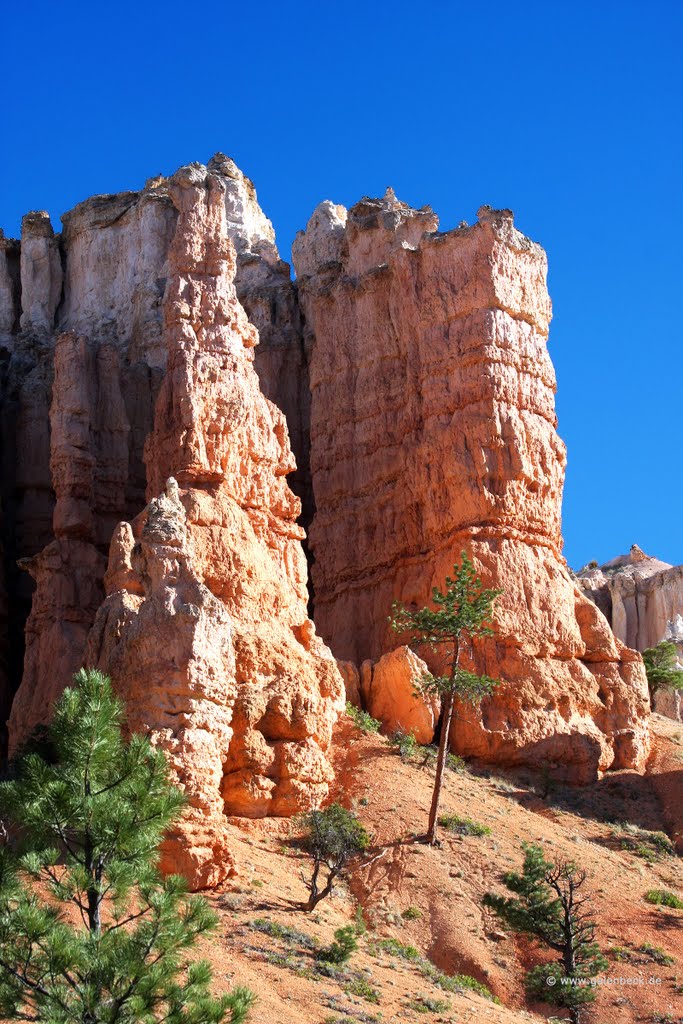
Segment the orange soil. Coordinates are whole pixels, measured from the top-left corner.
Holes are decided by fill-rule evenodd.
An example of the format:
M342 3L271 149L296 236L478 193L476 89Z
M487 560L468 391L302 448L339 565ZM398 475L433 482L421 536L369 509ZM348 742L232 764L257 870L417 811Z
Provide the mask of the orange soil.
M608 821L627 821L652 831L678 820L683 764L681 726L654 715L655 749L646 776L627 771L611 774L585 789L558 788L543 801L530 788L542 782L520 772L489 778L485 772L449 773L443 796L443 811L467 816L491 827L491 836L458 838L444 833L441 848L429 848L414 838L425 829L431 789L431 770L402 762L381 737L361 734L345 718L338 728L336 747L337 798L356 811L373 835L373 847L332 900L323 901L312 916L297 908L305 893L306 858L295 848L296 829L286 820L236 821L235 844L239 875L210 897L221 918L220 930L205 950L214 964L218 984L246 983L260 994L252 1024L345 1022L482 1021L501 1024L568 1016L545 1005L528 1006L523 997L523 974L543 955L529 942L509 932L481 903L485 891L500 888L500 873L521 866L521 842L543 842L547 858L570 857L589 872L601 948L628 947L628 960L610 958L609 987L604 986L586 1018L595 1024L683 1023L683 996L675 989L683 980L683 912L648 905L643 898L649 888L667 888L683 897L683 864L678 857L662 857L653 865L622 849ZM378 1005L344 992L345 980L316 976L313 954L296 941L268 936L251 926L258 917L307 933L323 943L331 942L335 928L352 922L359 901L370 928L351 961L350 970L362 973L379 996ZM441 991L413 964L372 948L378 939L391 937L416 946L444 972L470 975L488 986L501 1002L500 1006L470 991L456 994ZM663 948L676 962L660 966L635 949L645 942ZM434 1012L420 1012L411 1004L420 997L444 1001ZM412 921L400 916L410 906L421 914ZM644 984L618 984L616 979L642 979Z

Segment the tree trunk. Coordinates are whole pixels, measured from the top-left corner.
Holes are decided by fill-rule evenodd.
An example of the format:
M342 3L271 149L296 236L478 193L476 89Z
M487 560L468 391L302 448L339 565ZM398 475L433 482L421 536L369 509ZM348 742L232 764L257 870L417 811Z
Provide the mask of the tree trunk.
M102 898L100 890L100 884L102 879L103 865L99 859L94 869L91 862L90 841L86 845L86 866L94 880L95 884L87 889L87 913L89 930L94 936L99 937L101 929L101 906Z
M438 812L448 751L449 737L455 699L455 694L452 690L446 695L443 715L436 766L434 786L430 811L427 838L430 845L437 845Z
M321 901L325 898L330 895L337 872L330 871L325 885L323 889L318 892L317 885L317 878L318 870L317 866L311 883L309 899L304 909L308 912L312 911L317 905Z
M98 891L94 889L88 889L87 894L88 906L87 910L88 918L88 924L90 932L95 935L99 935L101 927L100 908L100 896Z
M317 900L316 898L318 894L317 881L320 868L320 864L317 860L314 865L314 868L311 880L309 884L309 899L305 907L305 911L310 911L315 907Z
M576 970L575 947L573 929L573 916L571 902L571 889L569 895L562 899L564 914L564 938L563 962L566 977L574 979ZM572 1024L580 1024L584 1018L583 1007L579 1005L570 1007L570 1015Z

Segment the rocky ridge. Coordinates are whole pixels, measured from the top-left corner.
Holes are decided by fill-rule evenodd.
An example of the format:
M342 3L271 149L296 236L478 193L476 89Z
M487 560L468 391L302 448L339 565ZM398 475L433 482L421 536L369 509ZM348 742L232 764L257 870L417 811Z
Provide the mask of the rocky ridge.
M641 659L614 639L605 620L572 580L561 557L560 505L566 455L555 430L554 375L546 347L550 314L544 251L515 229L510 212L482 208L476 225L442 233L432 209L412 210L388 191L384 199L364 199L349 211L325 201L294 244L297 282L292 281L251 183L226 156L148 181L144 190L90 198L65 215L60 236L42 211L24 217L21 244L0 238L0 384L3 407L2 503L8 607L6 704L22 677L9 720L12 751L48 716L51 702L84 658L110 672L131 708L131 722L162 743L191 798L191 813L166 855L199 885L214 884L230 869L228 816L285 815L323 799L331 779L325 751L342 696L341 679L323 639L340 662L350 696L392 727L412 729L427 743L437 727L437 709L414 697L424 663L387 630L391 601L424 602L465 547L488 582L502 587L495 639L471 650L471 663L504 681L481 715L460 714L451 740L456 751L494 761L549 766L576 782L609 768L642 767L647 753L647 702ZM316 630L306 613L308 596L303 529L315 512L311 527Z
M75 255L73 292L66 303L69 321L79 327L56 337L50 422L50 477L55 494L52 541L27 565L37 584L27 625L24 673L10 716L10 749L14 751L46 717L55 698L83 660L107 671L126 698L131 727L147 731L168 750L174 771L190 796L190 810L168 848L167 863L183 870L195 887L217 884L231 869L226 815L290 814L323 800L331 774L324 754L344 691L336 665L307 616L306 562L301 546L300 503L285 481L295 467L283 413L262 395L252 361L259 335L237 300L235 250L228 233L229 181L220 171L193 164L165 182L153 181L144 193L111 197L117 224L130 217L132 250L147 246L149 274L135 278L149 283L155 259L163 251L163 297L142 285L131 312L117 286L125 247L118 237L84 241L75 217L65 217ZM136 391L122 382L134 350L146 360L136 364L156 386L148 428L135 431L124 402ZM112 321L96 324L97 274L113 277ZM96 201L80 210L90 226L113 223L106 201ZM141 508L140 476L151 502L133 531L120 519ZM162 246L158 210L174 232ZM108 570L102 554L113 534ZM119 334L131 337L123 359ZM147 222L149 232L142 241L137 230ZM153 230L144 208L151 205Z
M499 762L546 764L583 782L610 767L642 767L648 754L647 693L641 658L614 638L606 621L571 578L561 553L560 520L566 449L557 434L554 406L555 377L546 346L550 316L545 252L515 229L510 211L481 208L477 224L441 234L431 209L412 210L389 190L382 200L365 199L349 210L323 202L294 244L294 260L310 349L311 413L311 467L316 509L310 533L316 624L337 656L360 667L397 647L387 621L393 599L422 605L466 548L488 584L504 590L496 606L496 638L476 645L470 663L504 682L478 713L461 708L451 738L455 751Z
M582 589L605 614L615 635L625 644L641 652L665 640L674 642L678 650L679 661L683 667L683 566L673 566L647 554L634 543L627 555L619 556L600 566L592 562L576 575ZM655 710L680 721L683 711L679 694L660 691L655 697Z

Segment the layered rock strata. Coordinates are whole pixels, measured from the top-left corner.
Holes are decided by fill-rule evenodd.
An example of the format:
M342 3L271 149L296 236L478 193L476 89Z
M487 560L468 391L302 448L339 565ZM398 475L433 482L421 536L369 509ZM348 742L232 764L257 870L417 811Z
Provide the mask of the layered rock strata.
M145 727L170 756L174 772L188 793L191 808L170 845L169 863L184 870L195 887L214 884L230 870L226 815L288 815L322 801L332 774L325 755L334 722L342 706L343 684L335 663L307 616L306 566L297 519L301 506L285 481L294 466L284 415L261 394L252 361L259 336L238 302L234 286L235 254L227 232L224 176L193 164L170 179L169 194L179 214L169 254L164 320L167 366L145 452L150 502L137 528L141 542L135 546L132 530L123 523L114 535L106 584L108 596L98 614L88 645L87 660L111 674L116 688L125 695L133 727Z
M596 563L584 568L577 576L580 586L605 614L617 638L632 648L643 651L665 640L675 642L678 651L679 663L683 668L683 566L673 566L646 554L637 545L633 545L628 555L619 556L599 567ZM680 721L682 712L680 692L659 691L655 697L654 710Z
M324 202L294 244L294 263L309 337L311 391L311 470L317 511L310 531L317 626L337 657L355 664L378 659L397 645L387 623L393 599L420 606L443 580L462 550L468 550L487 583L504 589L496 605L496 636L471 650L471 665L503 681L478 712L460 708L451 739L456 751L504 763L548 764L578 782L610 767L642 767L648 752L647 691L641 658L614 638L605 619L572 580L561 554L560 515L566 451L556 432L554 372L546 348L550 313L544 251L514 228L511 212L481 208L477 224L441 234L431 209L412 210L390 192L381 200L364 200L349 211Z
M26 652L22 682L13 703L9 724L11 754L47 716L50 708L81 663L87 634L103 596L102 580L106 562L101 550L107 546L114 525L125 512L125 492L129 469L129 429L121 388L119 352L111 345L98 346L73 332L61 335L56 342L52 407L50 414L51 477L56 497L53 518L54 539L38 554L21 562L37 584L26 628Z
M73 331L91 355L74 366L77 381L92 418L82 437L76 461L95 459L93 499L90 541L104 557L116 521L135 516L145 502L146 484L143 448L152 426L154 404L166 366L166 348L162 333L162 302L168 274L167 257L178 214L168 194L168 179L155 177L141 191L91 197L64 216L62 235L56 235L45 212L34 212L23 218L21 243L0 236L0 404L2 408L2 464L0 496L4 509L0 539L5 549L5 573L9 604L9 624L3 650L9 665L9 681L0 694L7 704L23 676L24 628L31 607L35 573L40 586L40 555L60 536L58 523L52 523L56 491L51 472L50 420L65 415L61 387L51 394L60 334ZM300 468L292 467L293 485L310 512L310 487L307 469L307 379L295 287L275 248L272 226L259 208L253 186L228 158L218 154L210 164L225 185L226 230L238 249L237 289L262 336L257 365L264 391L286 411ZM92 601L83 605L81 593L68 589L46 585L33 603L44 611L29 623L26 689L34 689L34 669L43 657L30 650L37 641L36 621L51 621L55 640L63 622L62 646L71 647L77 661L73 617L92 622ZM97 421L99 414L86 395L107 403L107 392L96 375L103 369L97 351L104 346L108 353L113 406L106 429L127 445L127 472L120 463L115 480L107 483L108 445ZM107 508L108 499L96 491L115 487L118 507ZM101 595L103 558L98 558L95 585ZM53 546L44 571L55 574ZM61 475L81 472L64 464Z
M250 321L259 331L259 345L255 350L254 363L262 391L285 415L296 464L289 477L289 484L302 503L302 524L309 526L313 510L309 463L310 394L307 355L304 349L303 330L295 283L291 280L290 265L281 259L275 244L275 235L272 225L259 206L253 183L237 167L231 159L219 153L208 162L208 169L223 178L225 186L226 228L236 250L235 286L238 298Z
M12 726L17 740L48 714L47 702L65 682L55 674L81 662L84 640L103 595L102 578L112 528L122 515L135 515L144 502L146 484L143 451L164 366L161 338L161 299L165 285L164 264L176 214L164 191L151 182L143 192L94 197L65 215L63 235L55 236L46 213L29 214L23 219L21 244L16 246L19 278L14 291L10 334L4 336L2 406L4 537L10 609L10 691L24 678ZM20 641L29 609L25 655ZM55 682L38 685L48 668ZM58 654L51 665L49 651Z

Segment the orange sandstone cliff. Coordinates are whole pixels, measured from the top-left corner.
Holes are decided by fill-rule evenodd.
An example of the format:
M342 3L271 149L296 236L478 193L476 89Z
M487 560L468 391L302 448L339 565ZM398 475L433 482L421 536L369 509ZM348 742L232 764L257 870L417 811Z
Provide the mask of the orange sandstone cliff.
M488 584L504 589L496 605L496 635L471 651L472 664L503 682L478 712L461 707L451 737L454 750L498 762L552 766L575 781L586 781L609 767L643 767L648 753L648 692L641 658L615 639L604 617L573 582L561 553L561 503L566 451L556 431L554 372L546 348L551 310L546 285L546 253L514 228L511 212L481 208L477 224L441 234L431 209L412 210L388 191L382 200L364 199L349 211L327 202L320 205L294 244L294 260L310 348L311 422L311 469L316 511L310 532L317 626L336 656L359 667L360 690L388 727L414 720L414 712L388 713L374 674L388 674L402 695L394 704L410 699L418 671L386 665L386 654L401 644L387 624L393 599L423 605L466 548Z
M414 696L424 662L387 628L392 600L423 603L466 548L489 583L505 590L497 605L497 636L471 651L472 662L503 682L479 713L460 708L451 739L455 750L496 762L553 766L572 781L587 781L608 767L643 767L648 748L648 702L641 659L615 639L605 619L575 585L561 556L560 511L566 452L555 430L554 377L546 346L550 315L544 251L514 228L510 212L483 208L476 225L441 234L431 209L411 210L390 193L347 210L323 202L295 244L296 283L275 248L273 229L258 204L252 184L226 156L148 181L144 190L91 198L64 216L59 236L43 212L24 217L21 243L0 237L0 397L3 458L0 477L5 590L0 593L0 679L12 753L48 713L71 673L86 660L108 671L127 701L131 726L152 732L190 796L191 809L165 856L198 886L213 884L230 870L228 816L286 815L324 799L330 778L326 752L342 695L341 667L348 694L391 726L401 725L429 743L438 727L438 709ZM311 521L312 591L308 589L303 530ZM311 595L320 639L306 611Z
M258 336L237 300L234 286L235 252L226 232L223 179L198 164L178 171L170 182L170 195L180 215L168 258L169 276L164 303L164 329L169 359L145 453L151 501L139 523L140 543L135 544L132 530L122 523L112 545L105 602L93 627L85 660L107 671L127 704L131 728L148 730L169 755L174 770L189 796L192 808L179 825L180 844L174 844L168 860L199 885L212 885L224 877L229 865L229 844L224 815L288 815L322 802L332 775L325 754L342 701L343 685L335 663L307 616L306 564L301 545L303 532L296 522L301 503L288 488L286 476L294 467L283 414L261 394L252 359Z
M148 732L168 752L174 773L189 795L190 808L166 852L166 864L184 871L195 888L218 883L231 869L227 815L288 815L324 800L332 774L325 754L342 701L343 685L335 662L307 616L307 570L298 518L301 506L285 479L295 469L284 414L262 395L253 362L258 335L237 299L235 254L228 216L234 177L194 164L167 180L152 180L144 192L92 200L67 217L66 280L72 283L62 302L62 334L40 302L42 362L52 370L48 475L54 491L53 538L25 564L36 582L27 624L23 678L12 705L9 728L12 753L49 714L51 705L81 663L96 665L108 672L126 701L130 727ZM259 294L253 277L242 276L253 304ZM15 351L33 341L24 331L11 340ZM151 502L143 509L142 481ZM111 540L109 569L104 554Z
M62 234L55 234L47 212L33 212L23 217L21 242L0 236L0 543L4 548L4 580L7 603L6 629L0 620L0 665L7 663L7 682L0 677L0 707L3 725L19 683L24 680L13 729L32 727L49 713L45 695L60 691L59 676L81 662L84 639L103 594L102 577L113 528L121 518L134 518L144 505L147 482L143 453L167 359L161 312L168 274L168 256L178 213L169 195L168 178L150 178L143 190L89 198L64 215ZM308 511L310 504L310 477L307 471L307 381L299 312L288 266L278 257L272 226L259 207L253 185L226 156L217 153L208 166L224 182L225 229L237 249L236 290L260 336L254 363L265 395L285 411L298 468L292 472L290 483ZM66 549L75 550L76 541L88 545L89 567L77 568L81 555L71 564ZM56 678L42 694L36 681L48 667ZM42 650L56 654L41 667ZM65 332L72 335L70 343L58 341ZM62 507L53 523L56 500ZM54 477L55 459L61 468Z

